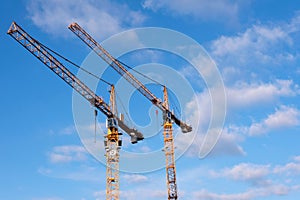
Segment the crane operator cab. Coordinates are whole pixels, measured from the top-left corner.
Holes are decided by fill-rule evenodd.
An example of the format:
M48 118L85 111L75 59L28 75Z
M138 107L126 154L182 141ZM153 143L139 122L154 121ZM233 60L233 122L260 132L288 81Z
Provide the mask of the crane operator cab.
M104 140L104 144L106 149L108 149L108 141L110 141L117 142L117 146L120 147L122 146L122 139L121 141L120 136L123 134L118 132L118 122L116 118L107 118L106 122L106 126L108 130L107 137L106 135L106 140Z
M118 126L118 122L117 119L113 118L108 118L106 121L106 127L110 129L111 128L116 128L117 130Z
M164 112L163 113L163 121L165 122L172 123L171 114L170 112L166 111Z

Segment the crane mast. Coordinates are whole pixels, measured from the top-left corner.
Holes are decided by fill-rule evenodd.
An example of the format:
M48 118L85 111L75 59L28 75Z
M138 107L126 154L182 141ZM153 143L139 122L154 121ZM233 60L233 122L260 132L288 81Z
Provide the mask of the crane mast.
M172 125L174 121L181 129L183 133L192 132L192 127L179 119L174 113L170 111L169 107L166 87L164 87L164 101L162 101L157 97L149 90L137 79L127 70L124 65L111 55L99 44L82 28L76 23L69 24L69 29L81 39L85 43L100 57L115 70L131 84L141 93L156 106L163 112L164 118L164 148L166 160L166 167L168 194L168 200L176 200L178 197L177 193L176 176L175 164L174 153L174 145Z
M104 142L106 153L105 152L107 168L106 166L106 199L109 200L119 200L119 158L120 156L119 151L121 147L122 143L122 141L120 137L121 135L122 134L118 132L118 127L117 120L114 118L108 118L106 124L108 131L107 136L106 134ZM111 111L115 114L117 113L116 109L115 96L115 91L114 86L111 87L110 96L110 105Z
M107 126L108 132L104 140L106 153L105 154L107 162L106 170L107 174L106 181L107 192L106 197L107 200L119 200L119 150L122 144L120 136L122 134L118 132L118 127L124 130L131 138L131 142L134 143L144 138L142 134L135 129L128 127L122 120L117 117L114 94L114 88L112 85L110 101L110 107L102 98L97 95L87 86L82 82L60 62L40 43L23 30L16 22L13 22L10 27L7 33L11 36L44 64L87 100L100 111L107 116Z
M167 182L168 196L168 200L176 200L178 197L177 193L176 174L175 164L174 151L174 143L173 134L172 121L171 117L168 112L164 112L163 115L163 125L164 131L163 129L164 143L164 150L166 161L166 174ZM166 108L169 108L169 104L168 97L167 89L165 86L163 90L164 95L164 99L163 103Z

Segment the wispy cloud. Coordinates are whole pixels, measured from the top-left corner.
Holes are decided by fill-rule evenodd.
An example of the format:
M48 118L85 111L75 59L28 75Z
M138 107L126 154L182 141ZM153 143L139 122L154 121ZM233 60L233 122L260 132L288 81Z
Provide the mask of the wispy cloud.
M129 175L131 174L127 174L123 176L124 180L129 183L143 183L148 181L148 177L144 175L139 174L135 174Z
M221 172L216 172L212 171L212 175L215 177L224 177L235 180L240 181L245 181L253 183L256 183L260 181L266 177L270 172L270 166L268 165L258 165L250 163L241 163L237 165L236 165L231 168L226 168L220 171Z
M268 114L267 118L256 121L252 119L249 123L249 117L255 117L247 115L245 125L241 124L240 125L228 124L225 125L216 145L214 147L211 155L246 155L246 153L241 145L242 142L249 136L259 135L278 130L284 127L293 127L299 125L300 116L297 108L282 105L276 109L274 113ZM253 83L249 84L242 81L235 85L226 87L227 99L227 113L230 114L237 111L243 113L245 108L257 108L263 106L272 105L276 106L281 98L295 96L299 93L298 85L294 84L292 80L275 80L274 82L264 83ZM185 152L185 156L198 156L200 149L203 144L204 138L207 133L212 115L212 111L213 107L210 94L208 90L204 90L203 92L197 93L193 99L186 105L185 111L189 117L188 120L194 128L193 132L186 135L178 134L175 140L176 146L178 151L182 151L184 147L189 146L189 150ZM214 112L218 114L218 110Z
M217 157L226 155L227 156L242 156L246 155L246 153L242 146L240 145L245 139L243 132L238 132L238 128L234 129L230 127L226 128L225 127L221 135L216 144L213 148L209 156ZM197 133L194 139L191 135L185 134L178 134L175 140L176 151L183 151L183 148L188 146L188 148L184 153L185 156L190 157L199 157L200 150L205 136L204 133L201 132Z
M293 158L293 161L286 164L282 166L279 166L279 165L274 168L274 173L280 174L284 173L290 176L290 175L294 176L295 175L299 175L300 173L300 156L297 156Z
M164 10L168 11L172 15L188 16L192 16L198 19L204 20L215 21L227 21L227 23L234 22L238 21L238 16L242 7L248 4L248 2L244 1L217 0L213 1L205 0L189 0L185 1L175 0L171 1L165 0L145 0L143 4L143 8L150 9L153 11L159 11Z
M38 171L38 173L51 178L59 179L63 179L75 181L82 181L95 182L99 183L100 178L101 179L105 180L105 168L100 166L103 166L101 165L95 165L87 164L87 160L84 164L80 164L64 166L60 165L50 165L46 167L39 167L37 171Z
M86 1L73 1L63 0L59 1L55 0L51 0L46 2L41 0L31 0L27 7L28 16L34 24L41 28L46 32L57 35L65 35L67 31L67 26L71 23L75 21L84 27L89 32L97 38L104 38L120 31L126 27L130 27L138 25L144 21L145 17L141 12L132 10L125 4L120 4L105 0L98 2L90 0Z
M244 135L242 133L245 131L240 129L243 129L239 127L232 127L228 126L230 127L225 127L218 141L214 147L210 155L213 156L220 156L224 155L235 156L244 156L248 153L244 150L241 144L245 139Z
M70 135L76 133L76 127L73 125L69 125L71 126L68 126L59 131L59 134L66 135Z
M264 134L271 131L277 130L283 128L298 126L300 125L300 112L298 109L290 107L285 106L281 106L280 108L275 111L275 113L268 115L268 117L260 122L256 123L253 123L249 128L249 135L251 136Z
M58 146L54 147L52 151L48 154L50 162L53 163L67 163L75 161L83 161L87 159L87 152L84 147L80 146L72 145L68 145L70 146L64 145L66 146Z
M240 163L231 167L227 167L223 169L219 170L212 170L210 171L210 175L214 178L219 178L221 177L236 181L245 181L251 183L259 183L259 181L264 179L267 180L269 175L277 175L277 179L278 177L279 179L281 174L282 176L281 177L286 177L286 175L295 175L300 174L300 163L298 159L299 156L295 156L292 161L285 164L275 166L270 164L264 164L244 163Z
M294 84L292 80L276 80L272 83L253 83L249 84L241 81L231 87L227 87L226 89L228 100L229 109L232 108L242 108L246 106L254 106L260 104L260 105L265 104L269 104L278 98L281 97L295 96L298 92L298 86Z
M296 108L283 105L276 109L274 113L269 114L265 119L263 119L259 122L254 122L248 126L240 126L228 125L224 127L222 133L219 138L210 155L213 156L220 156L227 155L231 156L242 155L246 155L247 153L243 148L241 144L243 142L249 137L258 136L265 134L269 134L283 129L284 128L291 128L296 127L300 125L300 111ZM185 153L185 155L191 157L195 157L199 156L200 149L203 142L204 134L205 129L199 129L194 138L190 135L178 135L175 141L175 144L178 149L176 150L182 150L182 148L187 146L189 147Z
M201 199L220 200L249 200L261 197L266 197L274 195L279 196L285 195L289 193L289 192L294 190L297 189L293 187L289 187L284 185L279 184L277 185L273 185L265 187L249 189L250 190L241 193L229 194L222 194L206 191L208 190L202 190L193 193L193 199Z
M224 178L230 180L236 181L237 183L242 182L250 183L250 187L244 192L229 194L224 194L212 192L203 189L194 193L194 197L206 199L219 200L248 200L263 197L274 196L272 195L279 196L286 195L293 191L300 189L299 185L291 183L283 185L276 182L284 182L287 177L286 175L296 174L300 174L299 167L299 162L297 161L297 157L294 157L294 161L283 165L274 166L270 164L264 164L244 163L240 163L231 167L227 167L220 170L211 170L210 173L211 177L216 178Z
M283 23L257 24L233 36L222 36L215 40L211 44L210 51L215 59L216 59L221 66L228 66L232 65L239 66L243 66L252 64L282 64L282 63L295 61L300 56L292 50L297 40L292 34L300 30L300 18L298 12L295 17L288 22Z

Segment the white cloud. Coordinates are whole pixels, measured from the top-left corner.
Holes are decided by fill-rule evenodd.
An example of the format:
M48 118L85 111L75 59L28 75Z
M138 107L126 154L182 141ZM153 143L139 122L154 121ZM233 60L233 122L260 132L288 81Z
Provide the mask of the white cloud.
M152 149L148 146L144 145L143 147L142 145L139 151L140 152L147 153L152 151Z
M240 126L228 125L224 127L222 133L219 138L210 155L213 156L228 155L232 156L241 155L246 155L247 153L241 145L248 137L257 136L280 130L284 128L290 128L295 127L300 125L300 111L296 108L285 106L283 105L276 109L274 113L270 114L264 119L259 122L255 122L248 126ZM180 148L186 146L191 143L188 150L185 153L186 156L194 157L199 155L200 148L202 144L204 136L200 128L200 132L196 133L195 138L191 137L187 135L179 135L176 139L176 147ZM300 161L300 157L295 157L295 159Z
M221 172L216 172L212 171L212 175L216 177L224 177L235 180L240 181L248 181L252 183L256 183L260 181L266 177L270 172L270 166L268 165L257 165L249 163L241 163L237 165L236 165L231 168L227 168L220 171Z
M86 154L87 152L84 147L80 146L73 145L67 146L67 145L65 146L58 146L54 147L52 152L49 153L49 159L51 163L66 163L74 161L83 161L87 159Z
M59 131L60 134L65 135L70 135L74 133L76 133L76 127L73 125L66 127Z
M290 107L285 106L281 106L280 108L275 111L275 113L268 115L268 117L260 122L256 123L253 123L249 128L249 135L251 136L264 134L271 131L276 130L283 128L289 127L298 126L300 122L300 112L298 109Z
M294 173L295 174L300 173L300 162L297 160L299 156L293 158L293 162L285 163L287 164L281 165L273 166L269 164L267 165L262 165L250 163L240 163L235 165L231 167L227 167L219 170L212 170L210 171L210 175L214 178L219 178L221 177L237 181L244 181L252 183L258 183L257 181L263 180L270 185L272 184L272 182L268 181L267 182L269 174L270 175L286 173L290 175L290 174ZM255 185L258 186L260 185Z
M104 190L100 191L97 191L93 193L93 196L97 199L95 200L100 200L105 199L106 193L106 191Z
M285 173L289 175L299 175L300 173L300 156L296 156L293 158L293 162L288 163L282 166L279 165L274 168L274 173L276 174L280 173L279 174Z
M240 53L250 49L255 51L254 53L260 50L264 50L269 43L274 43L288 39L288 36L285 31L278 27L273 28L269 28L261 26L254 26L248 29L243 33L241 33L237 36L229 37L221 36L218 40L213 41L212 46L212 53L217 56L225 56L231 54Z
M204 20L223 21L227 21L227 24L231 22L236 22L241 8L243 6L248 3L246 1L242 1L220 0L211 1L207 0L184 0L186 1L175 0L171 1L167 0L145 0L142 7L156 11L165 10L169 11L173 15L179 15L192 16L198 19Z
M269 133L273 131L279 130L283 128L291 128L300 125L300 110L292 107L284 106L280 106L274 113L270 114L264 119L259 122L252 123L250 126L237 126L229 125L223 128L222 134L220 136L210 155L213 156L228 155L232 156L239 155L246 155L247 153L240 144L249 136L256 136ZM199 155L200 149L203 142L204 136L204 132L201 132L205 129L199 129L199 133L195 133L195 138L189 135L178 135L175 141L175 145L180 150L182 150L181 147L185 147L190 143L189 149L185 153L186 156L194 157ZM294 158L299 160L300 158Z
M142 175L138 174L135 174L131 175L127 174L122 177L124 178L126 182L131 183L143 183L148 181L148 180L147 176Z
M149 192L154 199L162 198L166 198L167 195L166 190L156 190L152 191L149 191Z
M218 179L222 177L227 179L236 181L237 183L244 182L250 183L251 185L248 190L244 192L228 194L211 192L204 189L198 191L193 194L194 199L227 200L246 200L255 199L261 197L277 196L288 195L291 191L295 191L300 189L299 185L294 185L290 180L284 185L276 183L286 181L287 175L296 175L300 173L300 162L298 162L298 156L293 158L294 162L288 163L284 165L273 166L270 164L266 165L262 165L250 163L240 163L235 165L231 167L224 168L219 170L211 170L209 174L212 177Z
M296 162L300 162L300 156L296 156L293 158Z
M245 139L243 133L244 135L245 130L242 129L244 128L234 127L227 127L229 128L224 128L223 131L209 155L210 156L224 156L222 155L237 156L246 155L245 151L240 144ZM200 153L201 146L203 142L205 136L204 133L199 130L200 132L195 133L195 137L189 133L190 134L178 134L175 140L175 145L176 149L174 150L181 152L182 150L183 152L185 147L189 147L188 148L184 153L185 156L192 157L199 157Z
M235 86L226 88L226 91L228 99L228 104L229 108L242 107L261 104L264 103L269 103L279 97L291 96L296 95L298 86L294 84L292 80L277 80L273 83L259 83L261 84L256 83L248 84L244 82L238 82Z
M51 129L49 131L49 135L70 135L76 133L76 127L73 125L69 125L71 126L67 126L57 131L56 129L56 131Z
M192 133L184 134L180 134L176 135L175 141L176 151L181 152L185 151L185 155L191 157L200 157L201 147L203 151L204 146L208 146L204 142L207 135L210 134L211 138L208 139L211 146L207 148L213 148L211 155L215 156L218 155L244 155L246 154L242 147L238 143L244 140L242 135L239 130L235 127L228 127L221 130L223 124L218 124L220 128L210 127L211 123L212 113L212 109L215 109L214 112L215 117L221 116L224 111L222 110L218 110L218 107L213 106L211 100L211 96L208 90L205 90L201 93L197 93L194 97L186 106L185 111L187 116L189 116L187 120L192 125L193 129ZM219 101L221 97L215 101L215 103ZM222 131L221 135L219 131ZM186 151L186 146L188 148Z
M300 112L299 110L294 108L282 106L282 107L273 114L269 115L267 119L264 120L264 124L271 129L281 128L282 127L286 127L295 126L299 124L299 120Z
M266 197L270 196L275 195L279 196L286 195L291 191L297 188L295 188L282 185L272 185L266 187L256 188L248 189L250 190L241 193L231 194L221 194L210 192L206 190L202 190L197 192L194 192L193 196L195 197L192 199L199 199L220 200L249 200L261 197Z
M295 175L300 174L300 163L290 162L292 163L289 163L283 166L278 166L274 169L274 173L288 173L290 175Z
M191 101L186 105L185 110L186 116L190 116L187 120L193 126L195 131L195 128L198 123L199 124L199 128L200 130L204 130L207 126L210 120L211 114L211 106L212 108L211 101L211 97L209 91L205 90L201 93L196 93Z
M238 126L227 125L223 130L221 135L213 150L211 155L247 155L239 143L243 142L245 135L252 135L265 133L283 127L290 127L297 124L298 120L298 109L282 106L273 114L269 115L269 117L258 123L253 123L250 127L242 126L238 127ZM230 112L234 109L236 110L247 107L266 105L273 103L281 97L293 96L298 93L298 86L294 84L292 80L277 80L273 83L256 83L250 84L242 82L232 87L226 88L228 107L226 112ZM189 146L189 150L184 153L188 156L198 156L200 151L201 145L203 145L204 137L208 130L208 129L212 115L212 104L210 94L208 90L204 90L202 93L198 93L186 106L185 110L186 114L189 118L187 119L194 129L193 132L187 135L179 134L176 136L175 143L178 151L184 151L185 147Z
M243 147L239 144L245 140L245 139L243 135L244 131L242 128L236 127L226 127L228 128L224 128L222 133L217 143L214 147L211 153L211 156L229 155L234 156L245 156L246 154L245 149L244 151Z
M47 167L41 167L37 170L39 174L41 174L48 177L58 179L65 179L75 181L83 181L94 182L99 183L99 177L100 179L104 177L105 177L105 167L101 165L96 165L98 166L92 165L87 165L87 160L84 164L68 165L68 167L60 165L51 165Z
M239 65L243 65L251 63L269 63L273 64L283 63L289 61L293 61L297 59L298 55L293 53L290 50L296 42L292 35L295 32L300 31L300 27L299 12L295 17L290 20L290 22L274 24L269 24L261 25L263 24L254 25L243 32L239 33L234 36L222 36L215 40L211 44L210 51L213 55L213 57L217 59L220 65L233 65L231 64Z
M65 34L68 25L73 22L77 22L86 29L89 33L97 38L104 38L120 31L125 27L135 26L141 24L145 18L140 12L130 10L127 5L114 3L110 1L106 0L99 2L90 0L86 1L73 1L63 0L59 1L55 0L46 1L40 0L31 0L27 7L28 14L33 23L47 32L57 35Z

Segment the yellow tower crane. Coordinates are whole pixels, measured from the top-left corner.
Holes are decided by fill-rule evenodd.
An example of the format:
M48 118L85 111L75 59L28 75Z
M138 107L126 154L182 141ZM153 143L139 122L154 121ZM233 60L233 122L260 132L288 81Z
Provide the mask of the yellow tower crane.
M168 192L168 199L170 200L174 200L178 198L177 190L176 177L175 159L174 156L174 142L173 135L172 120L170 115L168 112L164 112L163 115L163 125L164 131L163 129L164 143L164 149L166 161L166 173ZM165 108L169 109L169 104L168 95L166 87L164 87L163 91L164 95L164 99L163 103Z
M105 155L106 157L106 166L107 164L106 171L106 199L109 200L115 200L119 199L119 156L120 158L119 151L122 144L121 143L120 132L119 134L118 129L117 120L114 118L108 118L106 124L108 131L104 141L106 153ZM111 110L114 115L117 115L117 113L115 101L115 91L114 86L111 87L110 96L110 106Z
M69 29L75 34L84 42L99 56L109 65L115 70L131 84L141 93L156 106L163 112L164 120L164 150L166 158L166 171L168 194L168 200L176 200L178 197L177 193L176 176L175 164L174 155L174 143L172 129L172 123L175 122L181 129L183 133L186 133L192 131L192 127L179 119L174 113L170 111L168 101L167 90L164 86L164 102L157 97L148 89L136 78L129 72L123 64L111 55L99 44L82 28L76 23L69 24Z
M144 138L142 134L137 130L133 128L129 128L117 115L114 94L114 87L112 86L110 93L110 106L105 102L103 98L97 95L87 86L80 80L48 51L52 51L25 32L17 23L13 22L8 30L8 34L14 38L18 42L33 55L37 58L51 70L88 101L98 110L102 112L107 118L107 126L108 132L104 139L106 154L105 152L106 160L106 200L119 200L119 151L122 143L120 137L121 133L118 132L118 126L129 135L132 143L136 143Z

